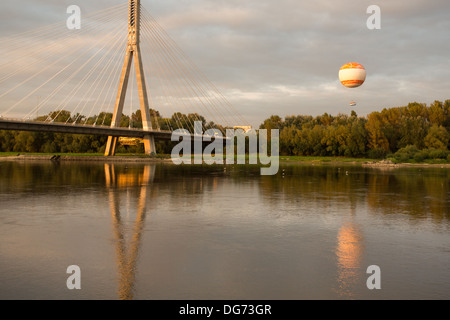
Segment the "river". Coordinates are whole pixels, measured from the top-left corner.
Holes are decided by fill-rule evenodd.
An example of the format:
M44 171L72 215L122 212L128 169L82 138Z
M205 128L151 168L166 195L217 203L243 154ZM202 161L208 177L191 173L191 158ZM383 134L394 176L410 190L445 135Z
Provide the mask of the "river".
M1 161L0 169L0 299L265 299L282 300L327 299L450 299L450 169L432 168L365 168L359 165L317 164L282 164L276 176L261 176L258 166L243 165L223 166L178 166L167 164L73 162ZM67 267L79 266L81 289L69 290L67 286ZM372 274L368 269L371 265L379 268L376 280L381 288L369 289L367 283Z

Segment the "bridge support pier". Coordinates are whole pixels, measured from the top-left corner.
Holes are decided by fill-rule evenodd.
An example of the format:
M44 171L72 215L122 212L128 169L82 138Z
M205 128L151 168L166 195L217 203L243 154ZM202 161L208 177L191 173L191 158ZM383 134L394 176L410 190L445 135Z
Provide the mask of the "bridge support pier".
M115 155L115 151L118 140L118 137L109 136L108 138L104 156L113 156Z
M156 148L154 136L148 135L146 136L144 136L143 140L144 142L145 154L149 155L154 154L156 154Z

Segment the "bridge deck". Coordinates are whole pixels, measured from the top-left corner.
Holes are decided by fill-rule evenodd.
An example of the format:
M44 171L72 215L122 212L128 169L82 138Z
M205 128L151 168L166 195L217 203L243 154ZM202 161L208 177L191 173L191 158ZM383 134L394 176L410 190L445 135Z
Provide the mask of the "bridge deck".
M78 134L97 135L106 136L125 137L142 138L147 135L151 135L158 140L171 140L172 134L174 134L170 131L147 130L141 129L117 128L113 128L105 126L97 126L76 124L52 123L32 121L25 121L5 119L0 119L0 130L32 131L37 132L46 132L61 133ZM190 134L192 139L197 139L204 136ZM219 137L219 139L226 139L226 137Z

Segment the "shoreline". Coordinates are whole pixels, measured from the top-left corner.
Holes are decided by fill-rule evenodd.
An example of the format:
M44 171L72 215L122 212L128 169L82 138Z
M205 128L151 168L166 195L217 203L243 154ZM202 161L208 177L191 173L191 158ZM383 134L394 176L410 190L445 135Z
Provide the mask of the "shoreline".
M448 163L437 164L437 163L432 164L428 163L404 163L382 162L386 160L382 160L378 162L373 162L363 163L362 166L364 167L389 169L394 168L414 167L421 168L449 168L450 170L450 164Z
M0 161L6 160L7 161L49 161L58 162L62 161L67 162L73 161L102 162L156 162L154 163L172 162L170 158L159 158L132 156L116 156L112 157L98 156L88 156L72 155L74 156L66 155L18 155L16 156L4 156L0 157Z
M33 155L19 154L15 156L0 156L0 161L33 161L74 162L78 161L97 162L114 162L165 163L173 163L170 157L165 158L161 157L135 156L121 156L107 157L99 155ZM450 163L444 163L440 164L432 163L395 163L389 160L370 160L366 161L362 160L357 160L353 161L347 158L344 160L329 158L331 159L286 159L286 157L280 157L280 164L296 164L325 165L359 165L363 167L380 168L420 167L450 168Z

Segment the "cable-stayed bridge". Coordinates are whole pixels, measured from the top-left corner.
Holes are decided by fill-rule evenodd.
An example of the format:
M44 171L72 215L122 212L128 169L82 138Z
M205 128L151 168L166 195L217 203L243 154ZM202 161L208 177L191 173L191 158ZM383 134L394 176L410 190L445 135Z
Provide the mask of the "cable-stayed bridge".
M173 131L179 128L194 132L195 122L201 121L203 130L246 125L246 121L233 106L165 31L158 22L141 4L139 0L131 0L120 5L82 16L80 30L69 30L63 22L16 35L3 37L0 58L1 73L0 80L0 130L14 130L105 135L109 137L104 155L112 156L119 137L138 137L143 139L146 154L155 153L155 139L170 139ZM172 116L162 118L159 111Z

